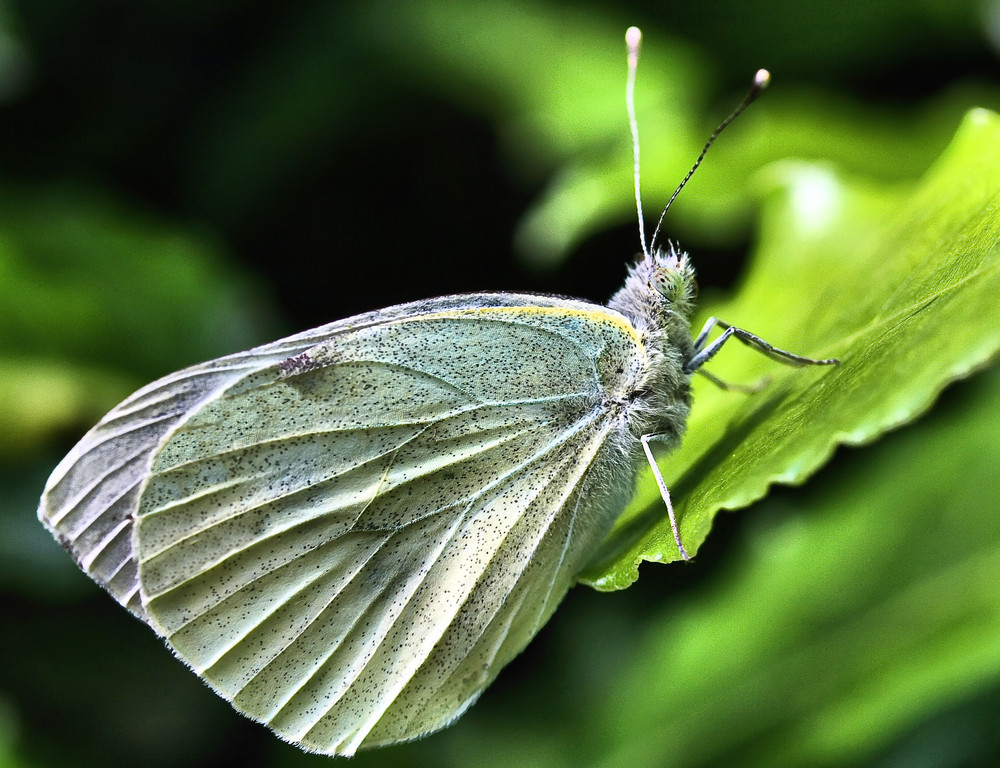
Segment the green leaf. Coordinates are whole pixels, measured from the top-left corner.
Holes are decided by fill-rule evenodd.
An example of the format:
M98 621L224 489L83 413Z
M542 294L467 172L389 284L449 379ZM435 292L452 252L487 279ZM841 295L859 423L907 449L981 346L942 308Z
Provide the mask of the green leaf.
M809 356L837 356L844 362L837 368L785 369L747 351L727 348L711 365L712 371L731 381L752 381L764 371L775 379L768 390L748 397L699 387L684 446L661 465L674 496L685 546L692 552L703 542L719 509L740 509L765 495L771 483L802 483L839 445L864 443L924 412L947 384L986 364L1000 348L1000 327L992 319L1000 285L1000 117L981 109L969 113L952 144L913 193L867 188L819 166L787 164L771 172L782 183L766 202L761 244L752 274L731 302L706 305L705 310L748 329L780 346ZM668 562L679 556L656 489L648 478L610 536L597 563L582 579L600 589L623 588L635 580L641 560Z
M743 531L735 550L704 585L646 613L641 636L629 645L621 673L604 688L581 726L580 763L595 766L825 766L864 765L911 765L919 754L936 766L987 765L977 752L995 753L996 686L1000 676L1000 525L1000 486L996 481L996 447L1000 438L1000 369L960 385L926 420L863 451L851 452L800 494L771 496ZM986 696L986 710L977 712L976 696ZM963 701L967 711L953 716Z

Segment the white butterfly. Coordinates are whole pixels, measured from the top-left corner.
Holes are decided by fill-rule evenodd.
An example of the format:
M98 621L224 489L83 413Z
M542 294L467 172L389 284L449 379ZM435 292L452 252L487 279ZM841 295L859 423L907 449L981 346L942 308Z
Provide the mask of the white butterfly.
M777 350L751 334L712 320L695 340L688 327L696 288L686 253L644 245L644 254L607 307L555 297L501 293L443 297L364 314L174 373L138 391L105 416L53 471L42 498L38 515L90 576L165 639L172 650L234 707L309 751L350 756L356 749L412 739L446 726L463 712L548 619L626 505L645 455L655 467L648 441L677 442L690 409L690 377L732 334L786 364L826 363ZM727 330L710 344L707 336L716 323Z

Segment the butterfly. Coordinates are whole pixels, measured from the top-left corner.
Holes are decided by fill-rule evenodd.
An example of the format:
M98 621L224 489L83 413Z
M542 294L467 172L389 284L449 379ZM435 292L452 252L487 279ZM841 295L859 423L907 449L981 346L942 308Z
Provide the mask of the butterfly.
M653 466L682 556L688 557L649 443L678 444L691 408L691 378L732 336L780 362L793 365L834 364L786 352L741 329L712 319L695 338L690 331L697 284L687 253L641 232L643 253L607 306L558 297L508 293L465 294L425 300L362 314L165 376L128 397L87 433L50 475L38 515L86 573L163 638L174 653L233 707L306 750L335 755L416 738L444 727L461 715L549 618L628 502L642 464ZM632 92L639 37L630 29L629 114L636 137ZM720 129L746 106L767 81L760 75L754 90Z

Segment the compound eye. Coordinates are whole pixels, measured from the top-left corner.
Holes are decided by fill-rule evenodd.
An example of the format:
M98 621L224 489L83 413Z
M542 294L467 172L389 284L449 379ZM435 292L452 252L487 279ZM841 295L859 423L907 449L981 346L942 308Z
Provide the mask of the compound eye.
M680 274L674 271L661 270L657 270L653 275L650 282L653 288L671 302L676 302L683 294L685 289L683 279Z

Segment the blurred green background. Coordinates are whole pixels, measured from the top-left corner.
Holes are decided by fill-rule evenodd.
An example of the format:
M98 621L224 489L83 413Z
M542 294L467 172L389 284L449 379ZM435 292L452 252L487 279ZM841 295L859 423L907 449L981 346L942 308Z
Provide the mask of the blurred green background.
M0 634L0 766L305 766L328 759L303 754L238 716L171 657L157 638L87 580L35 520L35 506L48 472L88 427L132 389L171 370L354 313L417 298L469 290L531 290L607 300L637 247L624 102L624 27L638 23L646 34L638 91L647 208L656 211L760 65L772 69L774 88L722 140L671 213L667 231L694 253L703 290L728 289L738 280L755 237L757 172L786 156L821 161L854 176L905 189L939 156L969 107L1000 108L1000 3L966 0L795 2L490 3L151 2L0 0ZM577 587L537 639L453 728L420 742L363 754L357 765L759 765L986 766L1000 763L1000 482L1000 376L989 371L949 388L929 416L870 447L843 451L803 489L781 489L740 515L721 515L694 565L644 566L634 587L611 595Z

